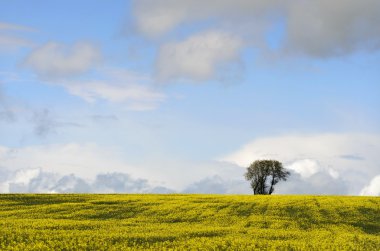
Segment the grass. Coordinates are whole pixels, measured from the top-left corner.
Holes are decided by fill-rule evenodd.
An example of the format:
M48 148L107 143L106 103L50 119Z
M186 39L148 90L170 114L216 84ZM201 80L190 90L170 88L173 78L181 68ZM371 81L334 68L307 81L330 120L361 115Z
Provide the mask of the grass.
M2 194L0 198L0 250L133 250L140 249L163 250L298 250L380 250L380 197L320 196L274 196L204 195L69 195Z

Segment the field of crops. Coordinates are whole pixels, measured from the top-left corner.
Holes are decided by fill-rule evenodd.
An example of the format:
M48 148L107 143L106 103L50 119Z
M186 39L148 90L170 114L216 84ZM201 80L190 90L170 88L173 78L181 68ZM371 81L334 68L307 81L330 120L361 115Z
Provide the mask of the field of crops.
M167 249L234 250L261 250L270 249L295 250L380 250L380 197L307 196L237 196L207 195L28 195L2 194L0 198L0 250L129 250L142 249L163 250Z

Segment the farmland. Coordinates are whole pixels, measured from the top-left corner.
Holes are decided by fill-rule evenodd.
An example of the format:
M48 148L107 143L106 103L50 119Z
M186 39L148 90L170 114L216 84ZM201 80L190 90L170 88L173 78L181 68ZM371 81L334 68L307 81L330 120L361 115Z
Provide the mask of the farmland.
M84 195L67 194L66 195L4 194L0 196L0 250L133 250L140 249L163 250L167 249L220 250L269 250L273 249L292 250L380 250L380 197L318 196L265 196L231 195Z

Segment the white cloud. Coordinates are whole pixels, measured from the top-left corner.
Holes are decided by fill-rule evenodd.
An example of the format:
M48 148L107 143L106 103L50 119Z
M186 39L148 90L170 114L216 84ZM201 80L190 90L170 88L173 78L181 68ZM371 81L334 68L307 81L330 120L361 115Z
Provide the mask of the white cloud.
M30 68L36 72L41 78L62 78L76 76L86 72L99 63L101 58L101 53L93 44L86 42L79 42L69 46L54 42L49 42L32 51L26 58L24 62L25 66Z
M117 103L125 103L130 110L150 110L154 109L162 102L166 99L166 95L145 85L132 84L128 83L120 83L100 81L91 81L87 82L71 82L65 86L69 92L73 95L79 96L88 102L94 102L102 99Z
M218 67L222 66L227 63L233 62L238 60L240 50L242 47L242 41L238 38L227 33L216 31L211 31L194 35L183 41L169 43L164 45L160 48L158 58L156 63L159 77L162 79L179 79L202 80L206 80L212 77L217 73Z
M302 177L299 173L291 171L291 174L287 181L281 181L276 185L274 193L277 194L306 194L329 195L347 195L349 192L349 183L339 177L337 178L332 177L329 173L321 170L310 176L306 177Z
M124 104L128 110L143 111L156 109L162 102L166 100L166 95L153 87L149 83L149 78L133 73L126 71L118 71L116 72L106 72L104 80L67 81L58 83L66 88L70 94L81 97L86 101L92 103L98 100L106 100L115 103Z
M36 168L37 169L22 169L15 172L11 174L7 173L7 176L11 176L8 179L0 181L0 192L3 193L7 193L11 192L11 185L15 183L19 185L20 186L24 186L28 184L31 180L39 175L40 171L40 170ZM4 175L3 172L2 175Z
M4 147L0 148L0 162L3 167L8 167L12 171L24 169L31 169L42 168L45 172L62 173L67 174L72 173L85 178L94 178L98 173L105 172L115 172L115 171L139 174L139 170L126 164L121 153L119 151L112 148L100 147L95 144L85 144L69 143L71 144L43 145L38 145L12 149Z
M327 168L323 166L320 165L316 160L308 159L301 159L303 160L298 160L286 166L288 170L289 169L292 170L299 174L303 178L308 178L315 174L319 172L325 172L329 174L332 178L337 178L339 177L339 173L335 170L331 168Z
M22 169L13 172L11 171L3 171L2 174L6 174L7 178L0 181L0 193L170 193L175 191L168 188L160 186L152 186L146 179L136 179L125 173L112 173L98 174L94 180L87 180L80 178L73 174L65 175L60 175L56 173L42 171L41 169Z
M369 185L364 187L361 191L360 193L361 195L372 196L380 196L380 175L376 175L371 181Z
M139 178L135 178L127 173L118 172L98 173L94 179L84 179L74 174L63 175L49 171L47 172L40 168L19 169L14 171L0 169L1 176L0 183L0 193L177 193L181 190L174 190L165 186L152 184L148 179ZM216 175L203 178L187 185L180 193L195 193L218 194L238 194L251 193L248 183L244 181L242 176L238 179L230 179L222 178Z
M318 172L321 168L316 161L309 159L303 159L305 160L300 160L293 163L287 166L288 169L293 170L297 173L299 173L303 178L307 178Z
M207 1L193 0L140 0L135 2L134 12L137 30L148 37L157 37L169 32L184 24L196 24L203 21L209 21L212 26L238 33L245 37L253 34L256 40L259 36L262 41L273 26L281 22L285 24L281 47L281 51L291 55L302 54L313 57L327 57L345 55L361 50L370 51L380 49L380 32L378 28L380 21L380 2L376 0L337 0L333 1L325 0L306 1L300 0L287 0L283 1L273 0L211 0Z
M301 135L259 138L244 146L237 151L221 158L221 160L228 161L246 167L255 160L260 159L276 159L284 163L285 167L300 175L301 179L305 180L316 175L326 175L336 182L344 182L348 189L347 193L354 194L359 194L360 190L367 183L368 179L378 173L378 164L380 160L378 153L380 150L380 136L375 134L322 134L320 135ZM343 156L357 156L357 158L347 158Z

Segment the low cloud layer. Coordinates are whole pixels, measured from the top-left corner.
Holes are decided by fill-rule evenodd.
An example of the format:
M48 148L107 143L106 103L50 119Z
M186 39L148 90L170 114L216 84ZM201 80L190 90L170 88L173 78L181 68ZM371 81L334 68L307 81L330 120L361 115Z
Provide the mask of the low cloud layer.
M246 167L255 160L260 159L275 159L284 163L284 166L296 174L287 182L282 185L279 185L278 192L295 193L354 194L359 195L365 186L376 187L377 181L373 181L375 185L369 185L372 179L380 173L379 168L380 158L378 154L380 151L380 136L375 134L322 134L318 135L301 135L261 138L253 141L232 154L222 157L221 160L228 161L237 164L242 167ZM347 159L345 156L351 156Z
M309 138L304 136L273 139L263 139L246 146L243 150L229 156L224 160L239 162L240 167L226 162L192 163L172 163L172 167L158 162L154 163L157 170L148 166L131 166L118 149L110 149L89 144L83 145L75 144L27 147L12 149L5 147L0 147L0 192L47 192L64 193L68 192L83 193L170 193L175 192L186 193L227 194L252 194L248 181L244 180L244 173L248 163L256 159L273 158L282 161L291 174L287 182L280 182L275 188L275 194L324 194L379 195L379 176L376 141L375 134L370 138L355 136L325 135L317 137ZM372 154L367 150L369 154L363 156L369 161L341 159L339 152L349 149L361 149L366 147L374 148ZM265 146L269 142L273 142L271 154L266 154ZM329 151L325 150L325 142L326 136L330 145ZM315 156L308 152L311 146L314 150ZM376 161L375 165L371 166L371 161ZM300 146L305 151L298 151ZM323 156L326 152L330 156ZM297 140L302 143L299 146ZM275 152L280 149L281 153Z
M34 169L21 169L14 172L3 170L1 170L0 193L171 193L175 191L165 187L155 186L151 186L147 180L134 178L127 174L123 173L110 173L98 174L95 179L96 180L91 181L80 178L73 174L61 176L55 173L45 172L38 168Z
M161 185L154 185L148 179L140 178L136 178L126 173L116 172L97 174L94 179L86 179L79 177L74 174L62 175L55 173L42 171L40 168L20 169L16 171L10 171L6 169L0 168L0 193L158 193L162 194L171 193L204 194L253 194L248 182L242 178L236 179L222 178L218 175L206 177L202 179L189 184L183 189L173 189L169 187ZM335 178L323 172L318 172L304 179L298 172L291 171L289 179L285 182L280 182L275 188L274 194L306 194L329 195L346 195L349 189L347 182L340 178ZM380 176L377 176L366 186L361 190L360 195L369 196L380 196Z
M251 43L257 44L258 38L264 42L266 35L272 31L273 27L280 25L283 30L283 35L277 39L281 40L280 49L282 53L294 55L302 54L311 57L320 58L347 55L361 50L370 52L380 49L380 32L378 28L380 7L380 2L376 0L365 0L361 1L351 0L338 0L334 1L324 0L309 1L295 0L287 0L283 1L273 0L262 1L258 0L216 0L204 1L182 0L178 1L168 0L140 0L134 2L135 9L134 13L137 31L149 37L160 37L174 30L180 26L206 22L211 26L251 36L256 40Z
M213 176L205 178L190 184L184 190L176 190L160 185L152 185L147 179L135 178L128 174L119 172L103 173L96 175L95 179L90 180L81 178L73 174L65 175L61 175L51 172L46 172L39 168L22 169L15 171L11 171L0 168L0 193L158 193L162 194L171 193L188 193L193 194L197 193L204 194L239 194L250 193L249 184L241 180L232 180L224 179L219 176Z
M24 61L24 65L32 70L40 77L46 79L57 79L77 76L90 70L91 68L99 63L101 59L101 54L98 48L92 44L87 42L79 42L72 45L67 45L55 42L49 42L35 49L28 55Z

